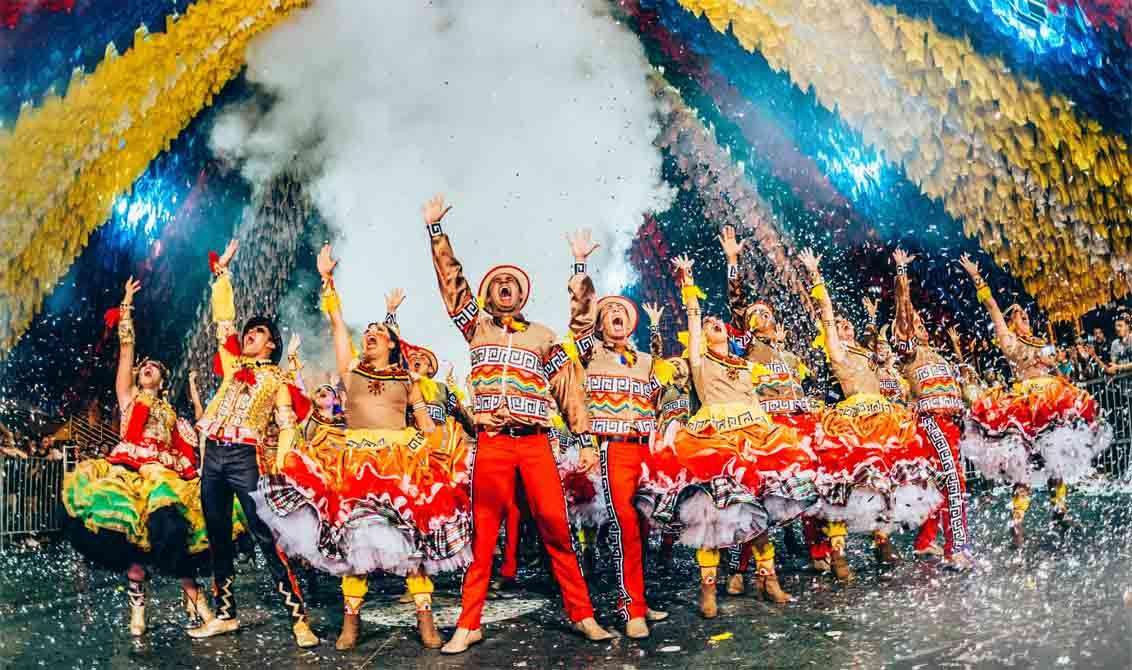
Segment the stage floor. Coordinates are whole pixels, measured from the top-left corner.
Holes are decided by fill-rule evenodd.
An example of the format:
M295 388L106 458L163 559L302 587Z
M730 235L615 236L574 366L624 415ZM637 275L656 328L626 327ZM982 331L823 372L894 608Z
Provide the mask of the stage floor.
M324 576L309 597L314 629L325 641L313 651L295 649L281 605L270 594L266 571L241 565L237 592L243 626L237 634L205 641L191 641L183 632L184 617L175 581L159 578L150 583L149 632L140 641L129 638L123 577L87 570L71 550L61 545L12 551L0 557L0 668L346 668L369 667L428 668L728 668L1132 668L1132 488L1073 491L1069 502L1083 525L1064 538L1050 526L1046 495L1036 494L1027 522L1030 544L1021 554L1009 549L1009 496L1002 490L973 498L970 524L977 543L979 566L972 574L955 574L910 558L910 534L896 539L905 561L885 573L874 568L868 538L850 537L851 559L858 578L846 587L807 571L805 561L789 558L779 542L779 564L784 588L798 599L788 606L770 606L747 596L720 596L720 617L706 622L697 613L698 582L690 551L678 551L674 573L651 572L648 578L652 602L672 613L670 620L654 626L652 638L639 643L623 638L601 645L587 643L569 633L556 595L542 572L521 573L526 588L510 597L489 602L484 628L487 640L464 655L449 658L421 648L415 638L413 606L396 603L404 584L393 578L372 578L362 640L356 650L343 654L332 647L342 615L336 580ZM609 563L602 560L591 588L601 623L619 627L613 608L617 582ZM458 582L440 579L434 610L447 636L458 609Z

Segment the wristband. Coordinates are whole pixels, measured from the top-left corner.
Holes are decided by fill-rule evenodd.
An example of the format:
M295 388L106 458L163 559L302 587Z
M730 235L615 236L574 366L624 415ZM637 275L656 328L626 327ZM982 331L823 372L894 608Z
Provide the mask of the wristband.
M896 272L896 276L907 276L907 265L897 265Z
M431 222L426 224L430 237L434 238L443 235L443 231L440 222Z
M727 264L727 276L728 280L737 278L739 273L739 269L737 264Z
M587 274L587 264L584 262L575 262L572 267L573 267L573 274Z

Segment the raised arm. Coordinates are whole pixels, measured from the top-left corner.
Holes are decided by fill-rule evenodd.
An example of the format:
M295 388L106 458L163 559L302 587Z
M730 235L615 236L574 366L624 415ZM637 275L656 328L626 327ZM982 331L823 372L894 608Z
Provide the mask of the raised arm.
M587 259L600 245L592 241L590 229L580 229L572 235L566 235L574 261L572 275L568 285L570 297L570 312L569 327L576 344L580 358L584 361L588 361L593 352L596 324L596 291L591 278L587 274Z
M189 371L188 378L189 394L193 406L194 416L194 421L199 421L203 415L204 411L204 406L196 383L197 375L196 371Z
M400 336L399 326L396 317L396 313L400 305L404 302L406 294L404 289L400 288L395 288L385 296L386 308L387 308L384 323L386 326L395 330Z
M993 323L1000 349L1008 351L1016 346L1016 338L1010 330L1006 321L993 296L992 292L981 275L977 264L967 254L963 254L958 262L972 279L976 287L978 300L985 305Z
M727 261L727 275L728 299L731 316L731 327L740 332L747 332L749 327L744 318L745 312L748 305L745 293L745 287L739 269L739 258L746 244L746 239L740 242L736 238L734 226L724 226L719 239Z
M474 294L463 272L461 263L456 259L447 235L443 232L440 223L451 207L445 203L443 194L438 194L424 205L422 212L426 228L430 236L433 262L442 299L451 318L463 335L466 341L471 342L479 319L480 309Z
M949 338L951 342L953 351L959 364L963 364L965 363L959 332L955 326L950 326L947 331Z
M340 299L336 291L333 279L333 273L338 261L331 256L332 248L329 244L323 246L317 259L317 265L322 281L323 288L322 295L322 308L330 319L332 330L332 337L335 354L337 370L340 376L345 377L350 373L354 357L349 331L342 316Z
M133 312L133 298L142 285L131 276L125 283L123 300L120 305L117 327L120 347L115 382L115 390L120 409L124 408L133 400L134 390L133 368L135 360L135 334L132 316Z
M659 358L663 357L663 340L660 331L660 324L665 307L658 307L656 304L646 303L642 306L649 320L650 342L650 352L655 358Z
M704 345L702 331L702 314L692 272L694 261L686 256L674 258L673 262L677 269L687 309L689 341L689 365L693 368L699 367L702 363Z
M218 346L218 358L221 368L220 373L225 377L233 371L233 362L239 354L239 341L232 347L232 338L237 334L235 323L236 318L234 296L229 274L228 267L239 248L239 241L231 240L228 244L223 255L215 258L210 253L210 265L215 278L211 286L211 297L212 315L216 328L216 335Z
M799 254L799 259L808 271L811 279L811 294L818 304L821 323L823 327L826 348L832 363L836 365L845 365L848 361L848 355L837 331L832 303L825 285L819 268L821 256L816 256L811 249L806 248Z
M893 259L896 265L895 296L895 313L893 330L894 348L900 343L912 342L915 338L915 329L914 325L915 313L911 300L907 272L907 267L916 257L908 254L898 247L893 253Z

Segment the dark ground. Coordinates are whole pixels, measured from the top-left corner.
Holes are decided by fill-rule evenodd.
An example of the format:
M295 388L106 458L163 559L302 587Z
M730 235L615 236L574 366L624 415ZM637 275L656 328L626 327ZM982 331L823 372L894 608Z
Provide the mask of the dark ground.
M551 585L538 569L520 573L526 589L507 599L490 602L484 626L486 641L466 654L451 658L419 647L412 624L413 607L395 602L404 585L399 580L372 578L362 642L354 652L340 653L332 648L342 616L337 582L324 576L310 595L313 625L325 642L312 652L295 649L281 607L269 593L266 572L243 565L237 593L243 627L239 633L206 641L191 641L181 630L185 620L175 581L159 578L151 582L147 636L135 642L127 633L128 612L122 577L89 571L69 548L59 545L0 554L0 667L25 668L341 668L364 667L437 668L732 668L1132 668L1132 508L1132 489L1075 492L1069 500L1083 527L1063 537L1050 526L1046 499L1036 496L1027 522L1030 543L1020 555L1008 548L1009 497L1002 492L973 499L971 524L979 549L979 569L965 576L942 571L934 564L911 560L908 535L897 540L906 561L883 574L873 567L867 539L851 537L852 562L859 579L845 587L808 572L803 561L789 558L779 541L779 573L797 602L779 608L745 597L720 596L721 617L708 622L699 617L695 603L698 587L690 552L679 551L675 571L665 574L650 566L649 589L653 603L672 612L670 620L654 626L652 638L640 643L622 638L603 645L587 643L569 633ZM599 573L590 585L602 624L614 625L614 577L609 564L599 561ZM435 606L443 633L448 634L458 608L458 582L441 579Z

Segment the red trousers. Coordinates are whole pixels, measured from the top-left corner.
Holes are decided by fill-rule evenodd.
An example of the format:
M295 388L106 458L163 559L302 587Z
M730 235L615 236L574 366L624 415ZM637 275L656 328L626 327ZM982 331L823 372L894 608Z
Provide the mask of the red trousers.
M943 487L944 502L941 508L928 518L916 539L915 549L922 550L935 540L939 525L942 520L945 539L945 557L951 557L955 551L966 551L971 548L966 519L965 481L958 450L960 429L951 416L926 414L919 417L919 432L922 439L935 450L937 464L941 471L940 483Z
M609 441L601 451L602 479L605 499L610 519L610 543L613 549L613 560L617 570L619 586L618 610L625 620L644 617L648 609L644 591L643 562L644 533L641 526L641 520L632 500L637 490L643 462L648 453L648 445Z
M566 503L555 461L546 434L517 437L479 433L472 466L473 561L466 571L462 592L462 610L457 625L468 630L479 629L482 612L490 582L494 552L502 518L516 498L516 471L521 479L533 517L550 558L553 573L560 586L568 618L574 623L593 616L593 609L573 545L568 523Z
M824 522L809 515L802 516L803 524L803 531L804 537L809 547L810 556L812 560L824 560L828 559L831 551L829 540L825 533L823 533L821 527Z
M519 524L520 518L519 506L513 501L507 507L504 533L506 534L503 541L503 565L499 566L499 574L512 580L519 572Z

